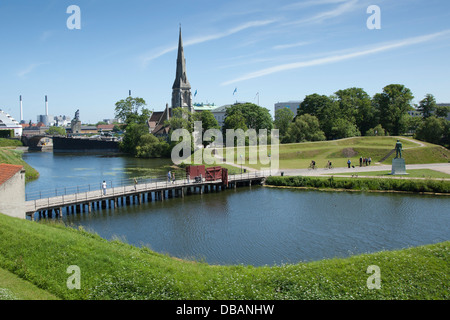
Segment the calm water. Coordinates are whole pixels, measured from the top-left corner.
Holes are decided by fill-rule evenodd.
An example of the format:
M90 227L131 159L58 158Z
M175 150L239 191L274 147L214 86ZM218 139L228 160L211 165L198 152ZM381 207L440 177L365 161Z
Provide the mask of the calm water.
M450 240L450 197L392 194L323 192L253 187L214 193L190 195L184 198L173 198L163 202L144 203L140 206L122 207L62 217L66 222L95 232L108 239L117 238L138 246L145 245L158 252L167 253L176 257L203 260L212 264L234 264L269 265L307 261L422 245ZM116 157L57 155L50 153L27 154L24 159L42 173L39 180L27 185L27 191L61 183L61 179L72 184L94 183L106 176L112 176L117 179L131 176L148 169L154 170L164 164L160 161ZM168 168L163 168L159 173L165 172Z

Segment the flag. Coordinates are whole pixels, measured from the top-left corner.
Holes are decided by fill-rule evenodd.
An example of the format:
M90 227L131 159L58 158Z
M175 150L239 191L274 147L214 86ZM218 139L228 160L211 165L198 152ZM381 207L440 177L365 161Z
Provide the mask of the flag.
M235 88L235 91L234 89L233 95L237 92L237 88Z

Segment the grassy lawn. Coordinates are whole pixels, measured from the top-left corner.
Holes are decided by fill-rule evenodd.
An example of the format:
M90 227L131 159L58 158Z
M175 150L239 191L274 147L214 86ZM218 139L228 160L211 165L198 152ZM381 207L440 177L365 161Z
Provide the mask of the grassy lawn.
M0 300L57 300L58 298L51 294L46 291L39 288L29 282L24 280L20 278L16 275L6 270L0 268Z
M297 300L344 299L360 300L365 299L435 299L448 300L450 296L448 275L450 271L449 256L450 241L442 243L395 251L384 251L376 253L304 263L257 267L240 265L218 266L196 261L187 261L154 252L145 247L138 248L117 240L108 241L81 229L73 229L57 223L39 223L8 217L0 214L0 267L10 272L61 299L120 299L124 300L139 299L224 300L293 299ZM377 265L381 272L381 289L370 290L367 286L368 266ZM81 271L81 288L70 290L67 286L68 278L67 267L77 265ZM8 285L13 294L17 292L16 285Z
M359 157L372 157L372 166L384 159L393 149L398 138L403 143L403 156L407 161L408 164L433 163L446 163L450 161L450 151L440 146L422 142L410 138L398 137L357 137L333 141L311 142L279 145L279 169L301 169L307 168L313 159L320 168L324 168L328 160L332 162L334 167L346 167L348 158L352 161L352 164L359 164ZM234 148L234 163L240 166L241 160L240 155L245 155L245 159L242 165L256 169L269 167L260 163L252 164L248 163L250 158L249 147L245 148ZM382 164L391 164L396 153L383 160ZM226 151L223 151L223 155L226 156ZM252 153L255 158L258 154ZM271 152L269 146L267 152ZM228 158L226 162L231 162Z
M435 178L440 179L444 178L446 179L450 179L450 175L445 173L434 170L428 169L415 169L411 170L407 170L408 175L404 177L415 178ZM390 176L391 171L375 171L373 172L358 172L358 176ZM333 175L337 176L341 175L343 176L347 176L350 174L346 173L338 173Z

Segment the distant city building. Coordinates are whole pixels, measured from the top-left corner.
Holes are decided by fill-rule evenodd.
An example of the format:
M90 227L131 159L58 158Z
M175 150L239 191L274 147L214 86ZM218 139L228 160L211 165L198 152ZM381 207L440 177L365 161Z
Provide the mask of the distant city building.
M56 116L53 118L54 122L54 126L62 127L66 127L70 125L71 121L71 118L67 116L63 116L59 115L61 116Z
M20 137L22 134L23 129L21 124L17 121L10 115L4 111L0 110L0 136L16 137Z
M300 107L300 104L303 102L301 101L290 101L286 102L279 102L274 105L274 116L276 112L276 111L283 108L289 108L294 114L294 118L297 114L297 112Z
M122 123L122 120L114 118L115 119L103 119L103 123L104 122L109 125L115 123Z
M53 126L55 125L55 121L53 116L51 115L38 115L37 117L37 121L38 123L41 122L46 126Z
M212 110L210 111L212 112L220 127L222 128L224 125L226 110L232 106L232 104L227 104L229 105L225 105Z
M213 102L212 104L206 103L195 103L193 106L194 111L200 111L198 112L205 111L211 111L217 108L217 107Z

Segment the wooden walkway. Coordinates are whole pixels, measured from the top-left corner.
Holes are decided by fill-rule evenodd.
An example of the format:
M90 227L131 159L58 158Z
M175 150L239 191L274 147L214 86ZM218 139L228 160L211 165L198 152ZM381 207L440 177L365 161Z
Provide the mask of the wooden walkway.
M196 182L192 180L177 180L173 182L157 182L137 184L111 188L107 188L105 195L103 190L97 190L58 196L34 200L26 201L26 216L34 220L36 215L43 217L62 217L64 208L67 214L72 213L90 212L95 210L135 204L139 205L144 202L159 201L174 197L183 197L186 195L197 193L201 194L213 191L219 191L229 188L235 188L238 186L257 184L261 184L269 174L263 172L255 171L246 173L229 176L228 183L224 184L221 180Z

